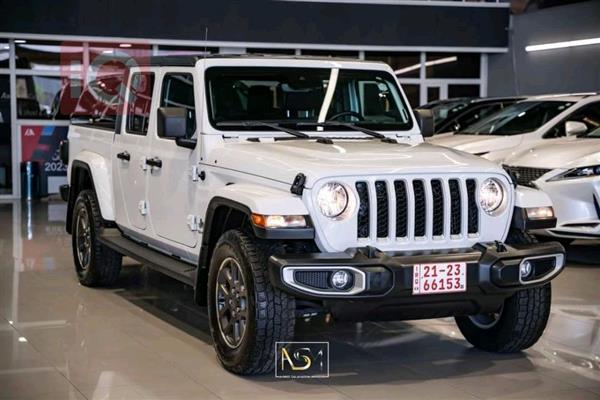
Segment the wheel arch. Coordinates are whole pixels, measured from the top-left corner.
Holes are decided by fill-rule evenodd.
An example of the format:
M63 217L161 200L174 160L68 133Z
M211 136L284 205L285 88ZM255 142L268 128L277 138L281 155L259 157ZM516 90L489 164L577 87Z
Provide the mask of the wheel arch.
M245 225L250 226L250 218L251 212L250 208L243 204L227 198L221 197L214 197L208 205L204 222L204 226L196 279L195 290L195 302L202 305L206 304L206 300L209 263L216 244L221 235L228 230L244 227Z
M260 204L260 199L251 196L244 200L243 190L239 190L236 199L222 195L213 197L208 205L204 221L203 233L196 278L195 293L195 299L197 304L205 304L209 266L216 244L223 233L232 229L243 229L253 232L255 236L263 239L284 240L288 239L295 240L314 240L314 227L303 229L280 229L276 231L256 227L251 222L251 213L261 213L269 216L268 205ZM288 214L296 212L300 215L305 215L309 222L308 212L304 206L300 198L296 198L286 194L286 198L297 201L293 206L288 208ZM275 209L272 214L281 214L281 209ZM226 188L231 189L235 184Z
M112 186L110 171L105 160L102 156L91 153L70 162L70 186L67 211L66 226L67 233L71 233L71 227L73 215L73 210L77 197L82 190L90 189L95 192L103 221L109 224L114 220L114 207Z

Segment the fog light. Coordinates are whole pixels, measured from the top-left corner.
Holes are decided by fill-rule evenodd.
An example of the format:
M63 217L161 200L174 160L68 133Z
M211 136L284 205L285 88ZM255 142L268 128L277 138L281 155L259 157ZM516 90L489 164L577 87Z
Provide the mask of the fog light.
M331 285L336 289L340 290L344 290L350 287L352 283L352 278L353 278L352 274L347 271L343 270L338 270L332 274L331 279Z
M530 261L525 261L520 264L520 272L521 278L528 278L531 274L533 269Z

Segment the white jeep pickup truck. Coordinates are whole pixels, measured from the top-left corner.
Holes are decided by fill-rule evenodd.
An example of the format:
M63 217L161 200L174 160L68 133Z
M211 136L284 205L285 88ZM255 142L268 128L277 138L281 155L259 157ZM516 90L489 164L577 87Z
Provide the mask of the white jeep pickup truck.
M403 320L453 316L465 338L477 348L495 352L517 352L534 344L543 332L550 312L551 280L564 268L564 248L558 243L536 243L526 231L553 227L556 221L549 198L533 188L517 188L501 166L469 154L424 143L422 131L389 65L373 62L291 57L223 56L155 58L142 65L131 61L123 77L113 76L91 83L81 97L61 153L68 164L68 184L60 189L68 204L67 231L72 234L75 269L83 286L112 285L118 278L123 254L194 287L196 303L207 306L215 349L223 366L236 374L255 374L270 371L274 365L275 342L293 340L295 319L324 315L340 320ZM418 120L425 129L426 117Z

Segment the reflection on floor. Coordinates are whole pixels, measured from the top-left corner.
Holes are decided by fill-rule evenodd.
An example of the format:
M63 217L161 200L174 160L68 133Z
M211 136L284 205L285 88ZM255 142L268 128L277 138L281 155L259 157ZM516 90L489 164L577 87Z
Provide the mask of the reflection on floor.
M64 233L63 223L66 211L64 203L51 201L29 204L17 202L0 204L0 378L0 399L267 399L487 399L491 398L600 399L600 271L598 247L575 245L569 249L573 260L554 285L552 318L543 339L533 348L519 355L500 356L487 354L473 349L464 341L450 319L414 322L317 325L300 324L297 340L328 340L330 344L331 377L327 379L280 380L270 376L243 378L226 373L217 363L212 347L204 310L191 304L192 290L177 282L129 262L116 287L109 289L89 289L78 285L73 270L69 236Z

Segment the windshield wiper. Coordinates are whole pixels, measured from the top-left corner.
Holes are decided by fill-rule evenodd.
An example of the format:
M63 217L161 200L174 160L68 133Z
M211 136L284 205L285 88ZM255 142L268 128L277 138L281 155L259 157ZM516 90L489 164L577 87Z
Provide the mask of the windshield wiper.
M301 122L296 124L299 126L305 125L314 126L336 126L345 127L357 131L361 132L378 139L386 139L387 137L380 133L373 130L355 125L356 124L334 121L326 121L322 122Z
M284 132L299 138L310 138L310 135L304 133L294 129L284 127L276 123L262 121L256 120L258 121L225 121L216 123L217 126L241 126L245 127L262 126L267 127Z

